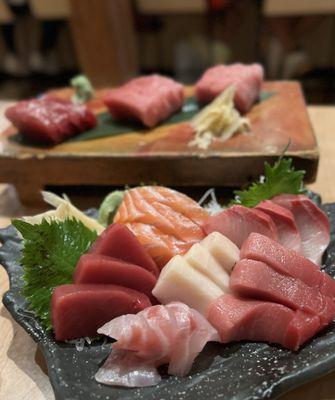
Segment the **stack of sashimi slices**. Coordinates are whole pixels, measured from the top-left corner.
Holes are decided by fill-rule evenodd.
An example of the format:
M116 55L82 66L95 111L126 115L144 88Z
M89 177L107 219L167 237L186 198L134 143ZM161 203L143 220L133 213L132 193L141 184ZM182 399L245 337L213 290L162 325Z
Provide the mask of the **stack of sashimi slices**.
M212 215L184 194L164 187L143 186L127 190L114 218L114 223L105 230L87 253L81 257L74 272L74 284L57 287L52 298L53 325L57 339L62 340L100 333L115 339L112 353L95 376L100 383L133 387L156 385L161 379L156 367L169 364L168 373L182 377L188 373L195 358L209 340L224 343L244 340L274 343L295 351L333 320L335 313L335 281L319 269L322 256L330 241L330 229L327 216L305 195L279 195L270 200L263 201L253 208L235 205Z

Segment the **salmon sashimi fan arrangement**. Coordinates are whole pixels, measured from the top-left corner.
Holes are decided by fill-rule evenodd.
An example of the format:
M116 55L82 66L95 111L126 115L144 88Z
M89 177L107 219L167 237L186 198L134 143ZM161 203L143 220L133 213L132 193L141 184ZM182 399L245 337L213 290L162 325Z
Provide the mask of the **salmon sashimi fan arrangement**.
M5 115L22 134L33 141L52 144L57 144L77 134L92 128L96 126L97 120L95 116L85 105L75 104L70 101L52 98L44 98L40 99L34 99L21 101L6 110Z
M184 89L181 84L169 78L155 74L153 75L136 78L128 82L119 88L111 89L105 97L104 101L115 120L135 120L139 121L144 125L151 128L155 126L160 122L166 119L172 114L181 109L184 101Z
M202 240L206 236L202 227L208 217L208 213L193 200L187 196L183 194L168 188L157 186L144 186L127 190L117 213L114 218L114 222L126 225L138 239L160 268L162 268L173 256L185 253L193 244Z
M263 67L259 64L243 65L245 64L236 63L238 64L226 65L218 65L207 69L201 78L196 84L195 88L196 96L199 102L203 103L207 103L211 101L232 85L235 87L235 94L234 101L237 109L243 113L247 113L255 101L259 97L261 86L264 76L264 72Z
M139 387L156 385L161 379L155 367L169 363L168 372L172 375L183 376L187 375L195 359L209 341L217 341L219 337L217 332L201 314L182 303L175 302L164 306L158 305L147 308L136 315L124 315L111 321L100 328L98 332L117 340L112 345L111 355L97 373L95 377L97 381L106 384L133 387Z

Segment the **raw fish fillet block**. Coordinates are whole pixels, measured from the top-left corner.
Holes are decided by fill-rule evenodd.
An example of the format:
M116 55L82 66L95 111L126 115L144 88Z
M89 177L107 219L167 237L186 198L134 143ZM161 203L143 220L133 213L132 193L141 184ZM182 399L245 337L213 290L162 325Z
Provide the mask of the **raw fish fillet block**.
M142 267L120 260L110 257L97 254L88 254L81 255L73 274L73 282L77 284L83 284L87 283L94 284L112 284L121 286L136 290L145 294L150 298L153 297L151 293L157 281L156 277L150 272Z
M277 272L262 262L251 260L243 259L236 264L231 275L230 285L234 293L242 297L264 300L278 303L286 306L294 310L299 310L319 317L320 321L320 325L327 326L332 320L335 313L335 305L333 299L320 293L319 289L315 287L310 287L298 279L283 275Z
M114 222L126 225L134 234L147 251L156 262L160 269L174 256L178 254L184 254L193 244L202 240L205 236L202 226L208 217L208 213L193 200L183 194L168 188L157 186L144 186L128 190L125 194L122 202L114 219Z
M150 128L155 126L160 122L166 119L172 114L179 110L182 106L184 101L184 90L181 84L169 78L158 75L151 75L134 79L130 81L118 88L110 90L104 99L104 101L115 120L137 120L141 122L146 126Z
M319 265L321 264L322 256L329 244L330 240L330 226L328 218L324 212L318 207L305 195L294 195L285 194L274 197L271 201L291 211L293 215L301 237L302 243L302 254L313 262Z
M159 305L150 307L140 312L136 315L124 315L111 321L97 331L117 340L117 342L112 344L112 352L106 362L96 375L97 380L105 384L127 386L148 386L157 384L159 380L152 369L164 364L169 364L168 372L173 375L184 376L188 373L196 357L202 350L208 341L217 341L219 337L217 332L208 322L205 318L196 311L181 303L176 302L163 306ZM134 356L136 364L132 364Z
M321 271L318 266L293 250L285 248L277 242L257 233L251 233L242 246L240 255L241 259L245 258L263 262L276 271L284 275L293 277L300 280L310 287L316 287L324 296L335 297L335 281L327 274Z
M239 205L235 205L208 218L205 222L203 227L207 235L213 232L218 232L225 236L240 248L251 232L257 232L276 240L278 239L277 228L271 217L259 210L245 207Z
M90 250L90 254L95 254L107 256L122 260L126 262L140 266L152 273L154 276L158 276L159 271L155 263L152 258L141 244L137 238L128 228L121 224L114 223L107 227L93 244Z
M266 214L272 219L276 226L278 234L278 241L285 247L290 248L298 252L298 253L302 253L302 246L300 234L298 229L296 225L294 217L291 211L269 200L266 200L259 203L256 208Z
M97 122L95 115L84 105L74 104L70 101L58 99L42 98L22 101L8 108L5 113L6 116L12 123L23 135L36 142L55 144L59 143L77 134L92 128L96 126Z
M199 102L204 103L210 102L230 86L234 85L236 90L234 100L236 108L243 113L248 111L259 96L262 82L264 77L264 72L263 67L259 64L246 65L237 63L230 65L218 65L207 69L200 79L196 84L195 88L196 96Z
M262 341L279 344L288 349L296 350L304 343L320 330L319 317L299 311L294 311L282 305L270 302L246 299L227 294L215 300L210 306L207 315L208 320L219 333L223 343L227 343L233 341L247 340L254 341Z
M152 305L151 304L149 298L144 294L134 290L115 285L87 284L70 284L56 287L53 293L51 302L52 322L56 340L65 340L97 335L97 329L105 323L118 316L131 313L136 313Z

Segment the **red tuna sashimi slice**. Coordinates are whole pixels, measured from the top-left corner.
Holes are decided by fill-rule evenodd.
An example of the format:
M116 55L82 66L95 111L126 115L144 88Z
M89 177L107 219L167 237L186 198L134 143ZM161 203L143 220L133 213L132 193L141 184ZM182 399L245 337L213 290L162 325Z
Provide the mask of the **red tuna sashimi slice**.
M118 88L110 90L104 99L105 103L109 109L114 119L119 120L138 120L148 127L154 127L160 122L166 119L172 114L179 110L182 106L184 101L184 90L181 84L169 78L158 75L152 75L134 79L130 81Z
M280 344L284 347L292 350L296 350L316 333L320 330L319 318L315 316L298 311L294 311L285 306L270 302L245 299L236 296L225 294L213 302L208 310L207 319L219 333L223 343L242 340L261 341Z
M236 90L234 99L236 107L243 113L247 112L255 101L259 96L260 91L264 76L264 71L262 66L258 64L245 65L237 63L230 65L218 65L207 69L196 85L195 90L198 101L202 103L206 103L211 101L231 85L234 85Z
M251 232L255 232L260 233L273 239L278 240L277 230L276 226L270 217L266 214L259 210L245 207L240 205L236 205L208 218L204 225L204 230L207 235L215 231L219 232L228 238L240 248Z
M267 214L274 222L277 228L278 234L278 241L284 246L292 249L302 254L302 246L300 234L296 225L293 214L286 208L282 207L275 203L269 200L266 200L259 203L255 208Z
M150 368L169 363L169 373L180 376L187 374L194 360L208 341L215 341L219 339L217 332L201 314L182 303L175 302L164 306L158 305L146 309L136 315L126 315L111 321L98 330L99 333L109 336L117 340L112 346L113 350L127 352L143 360ZM116 371L116 377L112 377L108 384L115 384L124 381L124 386L126 386L130 376L134 376L136 365L132 371L126 359L126 368L123 370L123 360L109 367ZM152 369L148 369L149 378L143 385L143 368L137 381L132 380L133 386L143 386L153 381L152 374Z
M236 295L240 296L279 303L295 310L300 310L318 316L322 325L328 325L335 315L335 305L332 298L322 295L318 288L308 286L298 279L280 274L262 262L245 259L238 262L235 266L231 275L230 286Z
M149 298L144 294L134 290L115 285L87 284L70 284L56 287L53 293L51 303L52 323L54 330L56 340L65 340L97 335L97 329L105 323L121 315L139 312L151 305Z
M97 122L95 115L84 105L74 104L70 101L60 99L48 98L42 98L22 101L13 106L9 107L6 111L6 116L21 133L32 140L39 142L57 144L76 134L95 127Z
M324 212L318 207L305 195L293 195L285 194L274 197L272 201L281 206L286 208L291 211L294 216L296 224L300 233L302 244L302 251L304 256L319 265L321 264L322 256L329 244L330 240L330 226L328 218Z
M257 233L252 233L244 243L241 249L240 255L241 259L245 258L263 262L280 273L300 280L309 286L318 288L322 294L331 297L335 297L335 281L327 274L321 271L318 266L295 251L284 247L277 242Z
M84 284L88 283L93 284L112 284L126 287L146 294L149 298L153 298L151 292L155 285L157 280L155 276L150 272L142 267L120 260L110 257L97 254L88 254L81 255L73 274L73 282L77 284Z
M156 276L158 276L159 271L154 261L143 246L141 244L135 235L125 226L121 224L115 223L107 227L104 231L93 244L90 250L90 253L103 255L122 260L126 262L140 266L144 268Z

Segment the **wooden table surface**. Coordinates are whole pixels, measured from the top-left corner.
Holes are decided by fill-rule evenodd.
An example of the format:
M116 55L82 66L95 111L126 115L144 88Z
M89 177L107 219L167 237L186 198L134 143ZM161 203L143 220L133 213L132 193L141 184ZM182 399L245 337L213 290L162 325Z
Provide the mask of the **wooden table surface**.
M7 400L31 400L54 399L53 393L50 385L41 354L37 351L37 347L28 334L17 324L13 321L10 315L0 302L0 399ZM308 109L317 137L320 149L321 157L317 181L309 187L321 194L324 202L335 202L335 136L334 132L335 120L335 107L311 106ZM315 381L307 384L281 397L281 400L335 400L335 372ZM6 273L0 267L0 299L8 287L8 281ZM0 227L6 226L10 220L8 216L2 216L7 210L1 210L1 204L7 204L0 201ZM7 193L5 185L0 185L0 199ZM0 132L5 122L1 114L2 104L0 104Z

